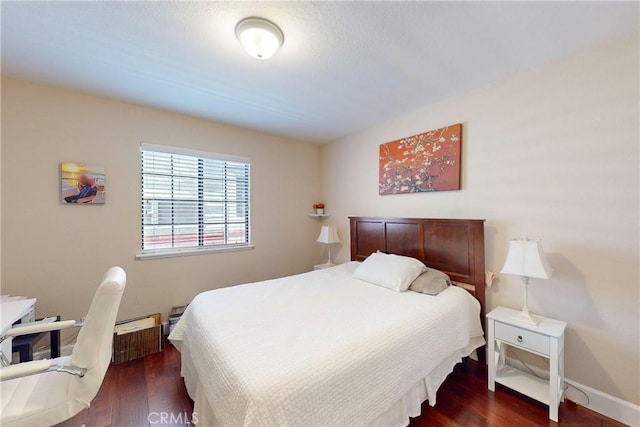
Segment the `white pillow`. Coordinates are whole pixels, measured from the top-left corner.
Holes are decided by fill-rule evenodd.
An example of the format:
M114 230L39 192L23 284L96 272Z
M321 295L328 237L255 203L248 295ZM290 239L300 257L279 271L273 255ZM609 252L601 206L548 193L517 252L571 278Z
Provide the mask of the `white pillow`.
M354 273L352 277L398 292L406 291L414 280L421 274L427 270L426 266L417 259L409 257L378 252L372 254L360 264Z

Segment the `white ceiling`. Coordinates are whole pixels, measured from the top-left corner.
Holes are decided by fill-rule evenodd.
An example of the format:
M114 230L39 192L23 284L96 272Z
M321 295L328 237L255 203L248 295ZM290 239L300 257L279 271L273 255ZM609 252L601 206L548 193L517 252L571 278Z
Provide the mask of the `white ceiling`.
M311 2L2 2L2 74L156 107L313 142L333 140L414 109L469 90L632 31L639 30L639 4L635 2ZM263 62L248 56L234 36L235 23L248 16L260 16L276 22L285 34L284 47L271 59Z

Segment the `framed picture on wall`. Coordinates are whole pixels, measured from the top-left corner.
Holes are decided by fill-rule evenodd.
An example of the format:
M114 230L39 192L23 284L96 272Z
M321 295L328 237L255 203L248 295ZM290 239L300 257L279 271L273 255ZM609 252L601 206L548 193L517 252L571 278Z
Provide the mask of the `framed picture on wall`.
M457 190L461 189L461 160L462 124L457 124L407 137L380 145L379 150L379 195Z
M63 162L61 165L61 195L63 204L104 204L106 187L105 176L105 169L103 165L87 164L72 162Z

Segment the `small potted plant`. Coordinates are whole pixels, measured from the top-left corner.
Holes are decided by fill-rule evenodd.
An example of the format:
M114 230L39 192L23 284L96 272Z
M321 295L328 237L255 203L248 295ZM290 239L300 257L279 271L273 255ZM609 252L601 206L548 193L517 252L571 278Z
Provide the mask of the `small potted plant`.
M325 204L323 203L317 203L313 205L313 207L316 211L316 214L319 215L323 215L324 213Z

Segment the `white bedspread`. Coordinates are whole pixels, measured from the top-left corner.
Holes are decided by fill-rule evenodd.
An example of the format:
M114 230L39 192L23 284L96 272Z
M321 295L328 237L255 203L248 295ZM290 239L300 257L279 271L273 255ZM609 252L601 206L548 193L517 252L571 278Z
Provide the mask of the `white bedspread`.
M426 377L446 359L463 352L467 354L484 343L479 317L480 304L463 289L452 286L436 297L412 292L398 293L351 278L358 263L348 263L337 267L285 278L215 290L199 294L189 306L170 338L178 347L186 346L201 385L218 421L224 425L314 425L365 425L383 413L421 379ZM435 390L427 384L431 405L435 400Z

